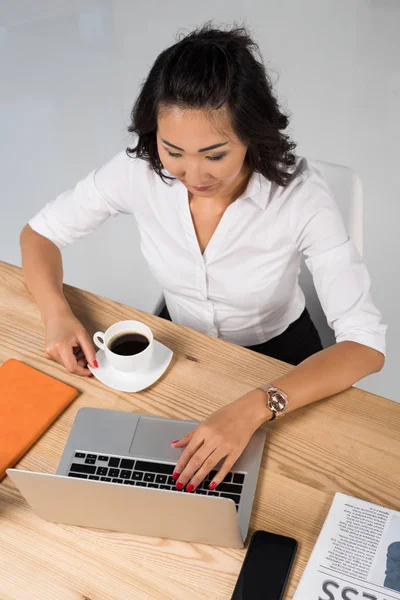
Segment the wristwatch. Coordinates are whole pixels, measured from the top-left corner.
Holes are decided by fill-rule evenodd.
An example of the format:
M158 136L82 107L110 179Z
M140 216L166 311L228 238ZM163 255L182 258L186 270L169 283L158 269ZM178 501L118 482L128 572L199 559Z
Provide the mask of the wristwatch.
M264 384L257 387L264 391L267 395L267 406L271 411L274 414L268 422L270 422L283 416L284 415L289 403L287 395L281 390L269 384Z

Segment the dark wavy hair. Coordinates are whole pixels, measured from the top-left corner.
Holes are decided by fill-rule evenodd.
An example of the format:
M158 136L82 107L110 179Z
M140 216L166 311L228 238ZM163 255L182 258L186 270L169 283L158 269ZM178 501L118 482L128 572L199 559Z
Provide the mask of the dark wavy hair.
M296 146L283 132L288 126L288 117L282 113L277 102L258 47L244 27L235 26L226 31L214 28L208 23L193 31L162 52L155 61L135 103L131 113L131 121L128 131L138 135L137 145L133 148L127 148L127 154L147 160L155 172L166 182L170 177L163 173L163 166L158 153L156 140L157 118L160 109L174 105L185 108L204 109L210 111L227 107L232 127L239 139L248 147L245 162L251 171L259 172L269 180L281 186L287 185L293 177L292 167L295 163L294 150Z

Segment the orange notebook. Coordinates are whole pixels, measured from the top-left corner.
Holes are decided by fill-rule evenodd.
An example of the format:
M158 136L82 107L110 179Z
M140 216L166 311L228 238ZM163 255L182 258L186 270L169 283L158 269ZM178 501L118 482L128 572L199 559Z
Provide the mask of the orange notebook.
M58 416L72 401L78 394L77 390L14 359L9 359L0 368L0 481L5 475L6 469L15 465L18 461Z

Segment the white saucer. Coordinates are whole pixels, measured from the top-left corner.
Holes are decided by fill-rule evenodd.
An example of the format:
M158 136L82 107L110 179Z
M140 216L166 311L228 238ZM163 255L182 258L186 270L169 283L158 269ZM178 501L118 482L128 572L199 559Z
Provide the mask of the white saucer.
M107 361L103 349L97 352L96 357L99 367L93 369L89 364L88 368L99 381L110 387L119 391L128 392L138 392L150 386L160 378L169 366L173 353L170 349L154 339L154 349L150 364L147 369L131 373L124 373L113 368Z

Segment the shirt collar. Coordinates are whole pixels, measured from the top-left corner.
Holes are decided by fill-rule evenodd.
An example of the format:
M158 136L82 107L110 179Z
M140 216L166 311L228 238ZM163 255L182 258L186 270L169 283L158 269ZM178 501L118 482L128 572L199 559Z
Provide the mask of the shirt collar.
M244 192L238 199L249 199L253 201L261 210L265 210L269 199L271 188L271 182L261 174L257 172L253 172L253 173Z

